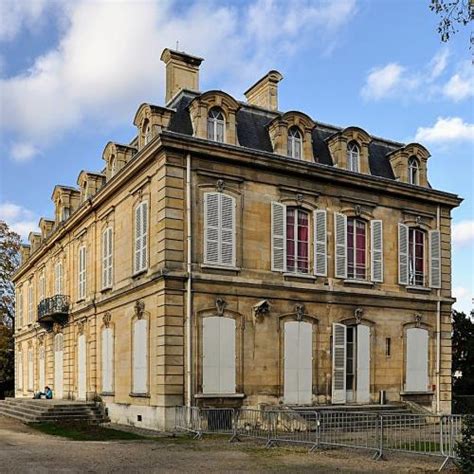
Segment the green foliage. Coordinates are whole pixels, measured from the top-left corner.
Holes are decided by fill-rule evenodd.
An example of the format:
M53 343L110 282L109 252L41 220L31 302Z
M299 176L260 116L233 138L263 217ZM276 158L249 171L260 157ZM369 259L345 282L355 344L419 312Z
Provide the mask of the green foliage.
M474 313L471 318L462 312L453 311L452 315L453 319L452 352L453 395L474 395Z
M459 31L459 26L465 26L474 18L474 8L473 3L469 0L431 0L430 9L440 16L440 20L437 29L442 42L448 42L453 35ZM471 33L471 48L474 41L474 38Z
M464 419L462 431L462 439L457 443L456 450L456 454L458 458L457 464L463 473L470 474L474 473L474 415L467 415Z

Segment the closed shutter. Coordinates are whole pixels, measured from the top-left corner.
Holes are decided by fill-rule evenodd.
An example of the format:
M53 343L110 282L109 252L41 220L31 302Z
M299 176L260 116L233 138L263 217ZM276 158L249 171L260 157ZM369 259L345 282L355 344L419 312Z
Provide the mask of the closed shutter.
M347 217L344 215L339 213L335 213L335 274L336 278L347 278Z
M108 231L108 254L107 271L108 285L112 287L113 281L113 232L111 228L109 228Z
M235 198L221 193L205 193L204 198L204 263L228 266L235 266L236 229L235 220Z
M85 298L86 292L86 247L82 245L79 249L79 278L78 291L79 299Z
M433 230L429 232L430 246L430 287L435 288L441 288L441 253L440 230Z
M315 255L314 259L315 263L315 275L320 276L327 276L327 214L325 210L316 210L314 213L314 245Z
M134 267L134 271L137 272L145 270L148 265L148 202L145 201L138 205L135 210L135 244Z
M342 404L346 402L346 339L347 330L345 325L333 323L333 352L332 356L333 362L332 387L332 404Z
M299 399L298 394L298 326L298 322L295 321L285 322L284 329L284 399L286 404L298 404Z
M220 317L220 331L219 338L220 360L219 393L224 394L230 394L235 393L235 381L236 365L235 360L236 356L235 345L235 319L230 318Z
M133 353L133 392L140 394L147 393L148 389L148 354L147 321L143 319L141 320L136 320L134 324Z
M39 351L39 383L38 390L43 391L45 387L45 350L44 346L40 346Z
M54 341L54 394L55 398L61 399L63 396L63 358L64 336L60 333L55 336Z
M23 390L23 356L22 352L17 352L17 386L18 390Z
M34 388L34 361L33 363L34 358L33 354L33 350L30 348L27 353L28 359L28 367L27 365L28 371L28 390L33 392Z
M381 220L372 220L371 223L371 277L372 281L377 282L383 282L383 224Z
M147 253L148 247L148 202L144 202L141 204L142 208L142 238L141 261L141 269L143 270L148 267L148 251Z
M423 392L428 391L428 344L429 336L427 330L420 328L411 328L407 330L406 377L406 391Z
M357 342L356 346L357 354L357 371L356 380L357 384L356 391L356 401L359 403L370 403L370 328L360 323L357 327Z
M62 264L61 262L57 262L55 266L55 294L58 295L62 294Z
M408 285L408 280L409 269L408 260L409 234L409 229L406 225L399 223L398 226L398 244L399 276L399 285Z
M87 365L86 344L86 338L84 334L78 336L78 357L77 361L78 365L77 369L78 371L78 388L77 386L78 394L77 392L78 399L86 400L86 390L87 392L86 383L86 370Z
M113 334L111 328L105 328L102 332L102 392L107 393L111 393L113 390Z
M141 259L141 246L142 246L141 242L142 220L142 209L141 205L138 205L135 210L135 244L134 267L134 271L136 272L140 271Z
M286 271L286 205L272 201L271 208L271 233L272 243L271 266L272 271L277 271L282 272Z
M102 288L108 288L112 286L112 267L113 263L112 248L112 228L107 228L102 235Z

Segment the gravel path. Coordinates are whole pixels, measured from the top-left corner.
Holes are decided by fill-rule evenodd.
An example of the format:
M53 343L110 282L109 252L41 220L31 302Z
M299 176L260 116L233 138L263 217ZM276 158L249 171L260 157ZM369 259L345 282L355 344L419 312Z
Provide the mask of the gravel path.
M389 455L389 461L372 461L369 453L333 450L309 454L303 449L286 448L282 447L267 450L250 442L228 444L227 438L195 441L184 438L135 441L91 442L79 442L46 435L15 421L0 416L0 473L105 473L186 472L190 473L205 472L334 472L435 472L440 464L441 460L421 457Z

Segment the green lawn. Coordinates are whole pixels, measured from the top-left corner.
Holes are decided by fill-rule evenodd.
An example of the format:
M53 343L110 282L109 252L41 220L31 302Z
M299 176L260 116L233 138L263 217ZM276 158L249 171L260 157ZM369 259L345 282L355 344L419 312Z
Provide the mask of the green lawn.
M132 433L107 428L91 424L81 423L60 424L58 423L39 423L35 424L31 424L30 426L48 435L59 436L78 441L102 441L125 440L144 440L148 438Z

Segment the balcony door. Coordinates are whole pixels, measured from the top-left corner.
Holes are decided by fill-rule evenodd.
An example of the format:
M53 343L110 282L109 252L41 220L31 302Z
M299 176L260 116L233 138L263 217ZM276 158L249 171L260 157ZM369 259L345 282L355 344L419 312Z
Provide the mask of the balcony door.
M78 389L78 399L82 400L86 400L86 372L87 368L86 349L86 338L84 334L80 334L78 338L78 386L77 391Z
M53 389L55 398L59 399L63 399L63 354L64 338L63 334L59 333L55 335L54 344L54 385Z

